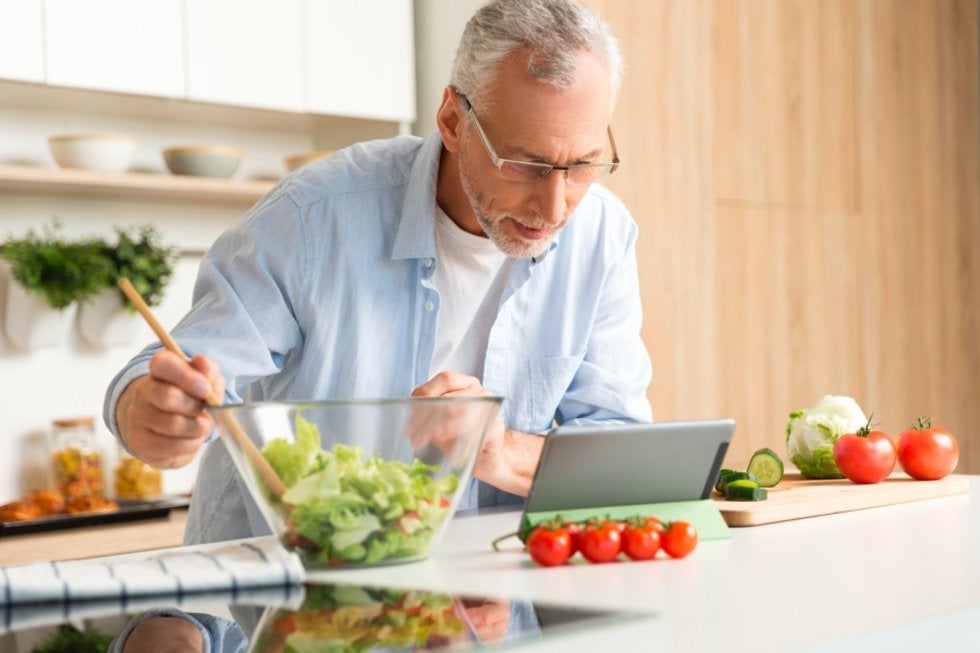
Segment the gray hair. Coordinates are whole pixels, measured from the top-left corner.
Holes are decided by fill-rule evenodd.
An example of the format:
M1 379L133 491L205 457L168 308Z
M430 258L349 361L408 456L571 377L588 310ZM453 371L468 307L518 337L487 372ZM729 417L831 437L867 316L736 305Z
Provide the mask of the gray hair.
M532 54L528 63L528 72L535 78L559 88L566 88L572 83L575 73L575 54L582 49L594 53L604 65L608 75L612 99L617 97L623 74L623 61L618 42L607 23L591 10L571 0L493 0L484 6L468 21L459 44L451 76L451 83L474 101L482 103L487 100L486 89L500 61L517 48L530 47Z

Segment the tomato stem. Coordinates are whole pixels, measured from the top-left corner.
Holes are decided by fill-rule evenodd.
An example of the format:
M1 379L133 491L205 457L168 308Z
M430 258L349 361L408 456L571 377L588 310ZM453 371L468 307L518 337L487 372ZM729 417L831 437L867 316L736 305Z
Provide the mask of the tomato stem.
M930 428L932 424L932 418L929 416L920 416L917 420L916 425L913 427L919 430L924 430Z
M504 541L511 538L519 536L519 532L515 531L501 536L493 540L491 544L494 551L500 551L499 544Z
M867 438L870 434L872 430L874 425L872 422L874 415L873 411L869 416L866 425L860 427L856 433L857 436Z

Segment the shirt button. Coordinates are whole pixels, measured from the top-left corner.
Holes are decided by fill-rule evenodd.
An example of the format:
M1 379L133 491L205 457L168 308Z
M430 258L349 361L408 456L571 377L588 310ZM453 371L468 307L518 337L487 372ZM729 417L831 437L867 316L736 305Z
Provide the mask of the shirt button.
M434 262L432 258L425 258L423 264L425 268L431 268Z
M424 307L426 311L430 311L431 312L434 308L434 303L431 301L426 301Z

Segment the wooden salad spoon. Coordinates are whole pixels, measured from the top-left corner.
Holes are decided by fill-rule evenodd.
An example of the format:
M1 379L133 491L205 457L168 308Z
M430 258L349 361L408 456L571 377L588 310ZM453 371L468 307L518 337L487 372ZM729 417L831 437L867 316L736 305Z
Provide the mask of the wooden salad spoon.
M277 499L281 500L287 488L276 472L239 424L232 413L225 411L215 411L225 428L221 431L228 434L245 453ZM142 316L167 350L176 354L186 361L190 360L171 336L160 324L143 298L127 278L119 279L120 288L136 309ZM204 400L210 406L222 406L222 400L212 391Z

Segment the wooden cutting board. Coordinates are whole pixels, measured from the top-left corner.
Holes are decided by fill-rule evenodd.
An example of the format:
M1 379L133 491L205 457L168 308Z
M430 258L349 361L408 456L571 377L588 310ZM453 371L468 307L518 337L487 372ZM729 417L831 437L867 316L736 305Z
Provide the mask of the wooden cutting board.
M846 479L822 480L805 479L798 473L787 473L777 486L768 490L768 498L763 501L752 502L742 501L727 501L715 496L715 502L728 526L751 526L888 505L965 493L970 489L966 476L952 475L937 481L918 481L901 474L895 474L879 484L859 485Z

